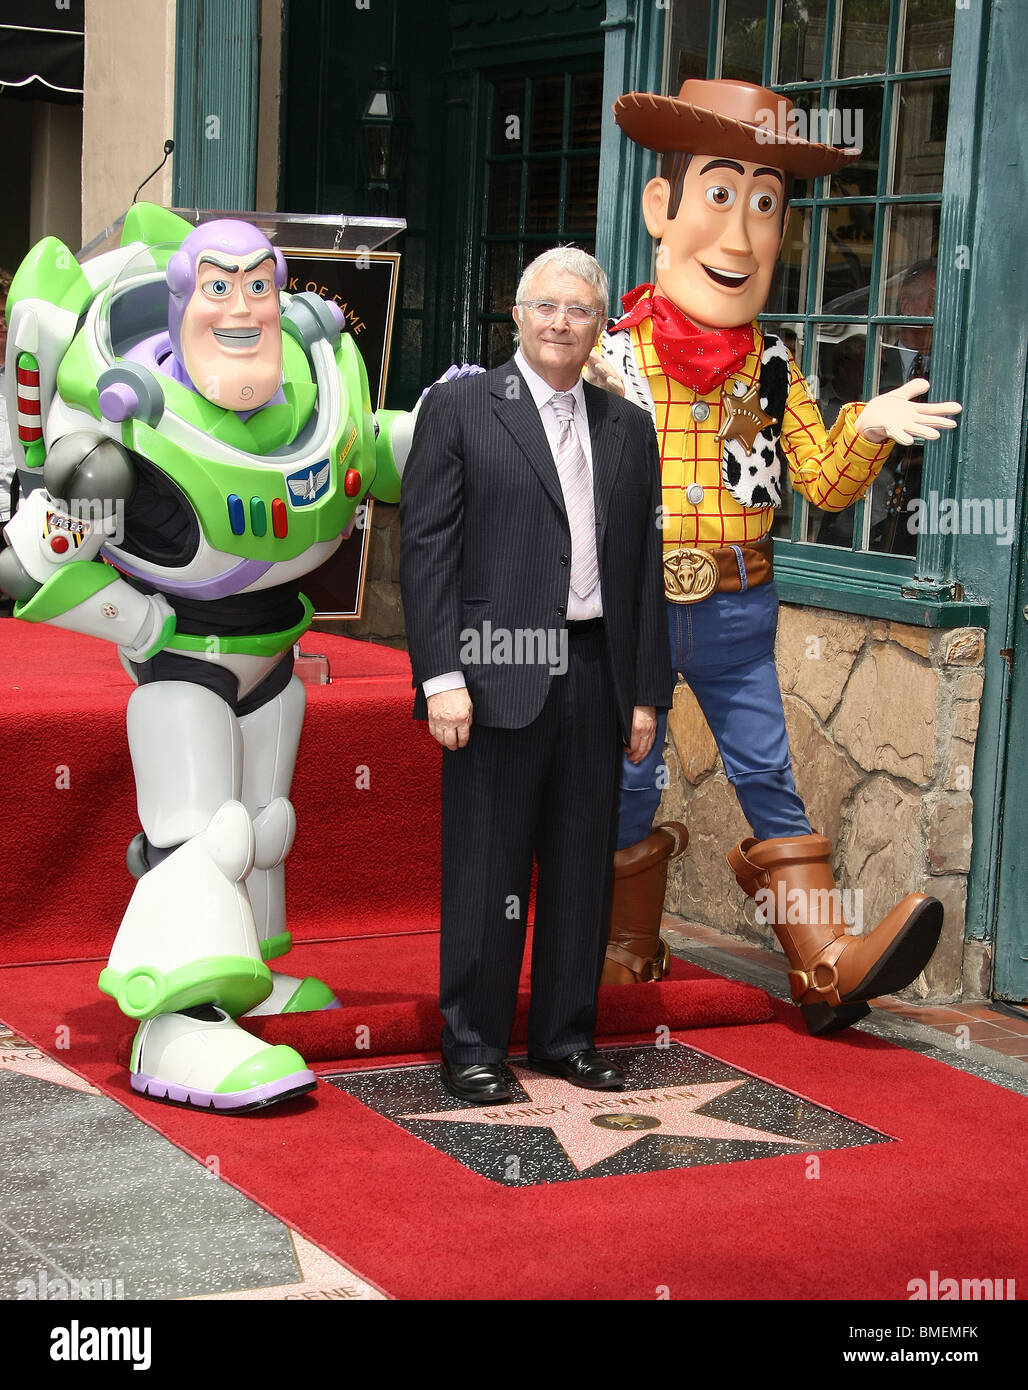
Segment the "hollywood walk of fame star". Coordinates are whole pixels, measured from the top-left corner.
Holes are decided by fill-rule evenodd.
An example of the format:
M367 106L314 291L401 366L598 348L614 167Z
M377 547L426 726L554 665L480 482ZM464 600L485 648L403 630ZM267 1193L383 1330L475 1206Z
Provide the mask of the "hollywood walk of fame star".
M721 398L725 411L725 417L716 437L723 442L738 438L748 452L752 452L756 436L763 428L774 423L774 419L761 408L759 386L753 385L742 394L736 395L731 391L723 389Z
M698 1084L686 1083L607 1093L586 1092L564 1081L512 1066L511 1070L530 1099L527 1104L514 1103L491 1109L473 1107L430 1113L405 1114L401 1119L550 1129L579 1173L585 1171L659 1129L666 1136L798 1145L802 1149L809 1147L804 1141L744 1126L697 1113L709 1102L748 1083L744 1080ZM630 1116L643 1121L626 1128L625 1120Z

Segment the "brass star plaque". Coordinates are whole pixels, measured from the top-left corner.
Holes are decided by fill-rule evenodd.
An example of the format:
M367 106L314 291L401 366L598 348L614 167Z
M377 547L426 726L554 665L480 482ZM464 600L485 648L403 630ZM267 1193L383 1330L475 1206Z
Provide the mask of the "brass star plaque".
M832 1112L721 1061L676 1042L665 1048L638 1045L615 1049L608 1055L627 1071L627 1085L623 1091L593 1092L538 1073L515 1059L507 1065L516 1084L513 1104L479 1107L453 1100L442 1087L438 1064L336 1074L323 1079L474 1172L504 1186L522 1186L811 1153L830 1149L892 1142L890 1137Z

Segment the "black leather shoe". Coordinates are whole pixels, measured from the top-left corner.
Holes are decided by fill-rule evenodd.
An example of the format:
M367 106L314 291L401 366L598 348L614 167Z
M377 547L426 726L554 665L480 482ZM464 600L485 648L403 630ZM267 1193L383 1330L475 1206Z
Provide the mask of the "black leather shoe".
M618 1089L626 1083L626 1076L621 1070L606 1060L594 1049L584 1049L559 1059L543 1057L529 1054L525 1062L531 1069L566 1080L581 1087L598 1090Z
M497 1105L511 1102L514 1098L509 1077L502 1063L454 1064L443 1055L441 1061L440 1074L444 1087L454 1097L478 1105Z

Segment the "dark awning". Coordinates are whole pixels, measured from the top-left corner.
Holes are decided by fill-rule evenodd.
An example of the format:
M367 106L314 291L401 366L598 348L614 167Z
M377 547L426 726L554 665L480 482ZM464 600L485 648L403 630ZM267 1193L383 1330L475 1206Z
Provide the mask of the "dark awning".
M84 0L68 0L60 5L54 0L0 0L0 94L53 102L78 103L82 101L84 45Z

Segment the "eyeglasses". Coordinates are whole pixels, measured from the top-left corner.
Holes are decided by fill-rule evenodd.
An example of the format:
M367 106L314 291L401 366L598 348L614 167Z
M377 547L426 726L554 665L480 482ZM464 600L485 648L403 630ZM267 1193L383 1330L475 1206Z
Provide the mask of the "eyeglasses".
M601 317L604 311L580 305L561 305L548 301L522 301L521 305L530 309L544 322L549 322L563 312L569 324L584 325Z

